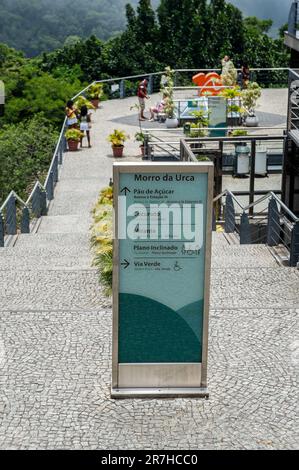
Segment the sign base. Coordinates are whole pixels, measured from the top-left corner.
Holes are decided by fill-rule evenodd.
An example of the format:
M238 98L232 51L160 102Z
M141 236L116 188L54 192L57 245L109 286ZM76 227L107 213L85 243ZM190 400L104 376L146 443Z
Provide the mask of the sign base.
M122 399L145 398L204 398L209 399L209 393L207 388L152 388L121 389L111 388L111 398L116 399Z

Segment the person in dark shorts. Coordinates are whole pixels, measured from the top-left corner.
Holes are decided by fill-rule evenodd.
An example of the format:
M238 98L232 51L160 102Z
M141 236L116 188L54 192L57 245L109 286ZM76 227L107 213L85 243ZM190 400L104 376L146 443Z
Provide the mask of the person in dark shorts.
M244 63L242 67L242 88L245 89L247 88L250 80L250 71L249 67L247 63Z
M142 121L147 120L144 114L145 108L145 99L149 99L149 97L147 93L147 89L148 81L145 79L139 83L137 94L139 103L140 110L139 119L140 120Z

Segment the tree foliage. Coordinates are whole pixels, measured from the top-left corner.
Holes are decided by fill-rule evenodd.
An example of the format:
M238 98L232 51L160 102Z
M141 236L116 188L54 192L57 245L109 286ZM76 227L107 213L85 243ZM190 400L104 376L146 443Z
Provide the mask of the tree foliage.
M54 130L59 128L64 116L65 102L93 80L160 71L167 66L174 68L220 68L222 56L229 54L237 67L247 62L250 67L288 67L289 57L282 35L276 40L267 34L272 22L252 17L244 19L240 10L224 0L161 0L158 9L154 9L158 2L147 0L136 0L126 6L127 27L123 32L106 41L102 40L106 33L100 31L100 24L111 36L119 25L121 8L125 6L125 1L91 0L87 3L76 0L0 0L3 15L0 37L32 54L44 50L41 56L31 59L25 58L24 54L0 43L0 79L5 82L6 97L5 114L0 119L1 190L0 199L12 188L23 193L32 179L41 173L49 162L54 141ZM85 34L91 31L95 33L86 39ZM53 47L58 48L54 51L46 52ZM57 15L58 8L62 16Z
M35 180L44 177L50 163L55 147L58 135L49 122L41 115L37 115L31 119L2 128L0 132L0 147L1 161L0 184L0 201L4 199L13 188L21 197L25 198L29 188Z
M102 39L107 39L117 34L125 29L125 18L124 13L126 0L90 0L86 1L82 0L0 0L1 19L0 42L4 42L17 49L21 49L30 57L35 56L45 51L50 51L62 47L67 38L76 36L86 38L93 34ZM135 6L139 0L134 0L130 2Z

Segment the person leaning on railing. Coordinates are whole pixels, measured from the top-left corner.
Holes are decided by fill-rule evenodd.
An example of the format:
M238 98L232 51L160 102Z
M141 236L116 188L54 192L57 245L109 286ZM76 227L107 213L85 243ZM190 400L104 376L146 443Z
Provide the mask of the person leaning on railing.
M78 121L77 114L78 110L77 109L74 105L74 102L71 100L69 100L66 105L65 112L67 119L67 125L69 128L73 128L77 127Z

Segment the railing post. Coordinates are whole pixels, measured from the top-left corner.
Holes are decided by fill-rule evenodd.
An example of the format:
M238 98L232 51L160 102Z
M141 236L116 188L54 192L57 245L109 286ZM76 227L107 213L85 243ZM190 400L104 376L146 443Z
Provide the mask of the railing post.
M236 224L235 221L235 210L233 200L231 194L227 194L226 198L225 213L225 222L224 226L225 230L225 233L234 233Z
M56 154L54 159L53 166L53 178L54 186L58 181L58 155Z
M290 267L297 267L297 266L299 262L299 222L296 222L293 228L291 237L290 258Z
M149 134L145 133L144 138L144 156L143 160L149 160L150 158L149 140Z
M67 140L64 134L63 136L63 150L65 153L68 149L67 142Z
M12 194L8 201L6 208L6 230L8 235L16 235L17 231L16 209L16 199Z
M38 219L39 218L41 217L41 190L39 186L37 186L35 191L33 195L32 202L32 211Z
M268 211L268 215L267 238L267 244L270 246L276 246L279 244L280 236L280 215L277 203L274 198L271 198L269 202Z
M22 211L21 226L21 232L22 234L26 234L30 233L30 215L28 207L24 207Z
M212 220L212 231L215 232L217 231L216 216L215 207L213 207Z
M0 247L4 247L4 222L1 212L0 215Z
M121 80L120 85L120 99L124 99L126 95L125 85L125 81L123 80Z
M149 95L153 94L154 90L154 76L152 75L149 76L148 87L148 93Z
M251 229L249 221L248 215L244 212L241 217L240 232L240 244L242 245L251 244Z
M53 171L51 171L49 176L46 190L47 192L47 199L50 201L54 199L54 186L53 175Z
M47 203L47 196L46 191L42 190L41 193L41 197L40 195L41 201L41 214L42 216L46 216L48 212Z
M174 73L174 86L176 87L178 83L178 73L176 70Z
M61 139L59 146L59 165L62 165L63 161L63 144Z

